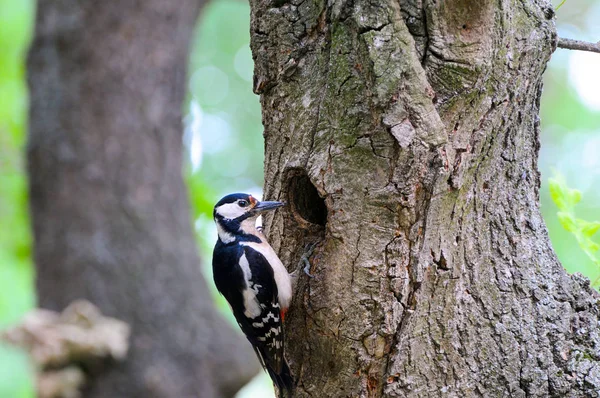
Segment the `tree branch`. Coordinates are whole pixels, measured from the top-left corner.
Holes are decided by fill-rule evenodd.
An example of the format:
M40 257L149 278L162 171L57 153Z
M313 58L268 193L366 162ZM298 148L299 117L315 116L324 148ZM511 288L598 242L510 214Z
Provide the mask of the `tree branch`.
M130 329L127 324L119 320L103 316L97 308L89 302L81 300L73 303L60 314L47 310L37 309L26 315L20 324L10 329L0 332L0 340L24 348L29 354L38 371L37 389L40 398L65 398L80 397L79 391L86 380L85 373L77 366L83 363L93 363L108 358L116 360L123 360L127 354Z
M591 52L600 53L600 42L594 43L587 42L583 41L564 38L559 38L558 43L558 48L562 48L564 49L586 51Z

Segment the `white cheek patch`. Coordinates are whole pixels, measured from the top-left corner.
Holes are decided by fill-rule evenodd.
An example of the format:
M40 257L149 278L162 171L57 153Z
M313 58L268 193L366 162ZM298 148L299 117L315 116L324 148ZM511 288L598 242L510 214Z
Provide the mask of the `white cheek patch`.
M239 206L237 202L231 203L224 204L220 206L216 209L216 213L220 215L226 219L234 219L246 213L245 209Z

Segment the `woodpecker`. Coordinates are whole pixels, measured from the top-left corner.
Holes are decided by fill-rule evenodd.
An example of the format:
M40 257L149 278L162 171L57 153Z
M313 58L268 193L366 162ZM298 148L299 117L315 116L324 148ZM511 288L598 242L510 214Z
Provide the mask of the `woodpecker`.
M268 201L259 201L250 195L241 193L235 193L223 197L214 207L213 216L217 227L218 237L213 253L213 274L216 287L229 303L238 324L252 346L262 366L268 373L282 396L291 394L293 379L284 355L284 332L283 325L285 314L290 304L292 293L291 277L261 231L256 226L256 220L261 213L282 207L284 202Z

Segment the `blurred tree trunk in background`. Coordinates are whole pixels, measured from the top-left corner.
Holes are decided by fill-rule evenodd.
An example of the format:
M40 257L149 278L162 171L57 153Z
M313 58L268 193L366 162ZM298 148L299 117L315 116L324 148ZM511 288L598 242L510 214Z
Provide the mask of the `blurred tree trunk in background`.
M545 396L596 397L600 388L600 347L598 297L583 277L567 275L555 257L539 209L537 158L539 146L539 105L543 71L557 41L550 2L539 0L522 1L346 0L303 2L252 1L252 48L255 61L255 91L261 94L266 145L265 197L289 200L291 207L266 225L284 263L295 264L309 241L320 242L311 258L313 279L301 278L287 324L288 356L298 381L297 396L344 397L456 397Z
M31 183L31 206L34 225L38 293L41 307L60 310L77 298L85 298L98 305L105 314L128 322L132 327L132 345L127 361L116 365L94 379L84 396L101 398L114 397L230 397L259 370L248 346L216 312L201 272L182 175L182 138L181 111L185 90L188 47L201 1L187 0L174 2L161 0L105 2L56 1L42 0L38 3L36 35L28 63L31 94L30 135L28 158Z

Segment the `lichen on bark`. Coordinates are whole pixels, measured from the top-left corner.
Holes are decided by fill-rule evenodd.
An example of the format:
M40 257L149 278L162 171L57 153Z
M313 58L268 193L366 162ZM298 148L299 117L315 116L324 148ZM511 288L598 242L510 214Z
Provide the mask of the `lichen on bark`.
M350 0L273 2L269 0L252 0L252 49L255 61L255 91L261 95L265 141L265 196L288 200L293 206L268 222L270 239L291 271L309 242L319 242L310 262L314 279L300 278L287 327L288 355L298 383L295 396L347 397L597 396L600 388L600 338L596 332L599 318L597 296L582 277L566 275L552 250L539 209L539 174L537 170L541 77L557 40L549 1L487 0L475 3L467 0ZM299 175L307 176L328 208L324 226L305 220L293 210L298 186L290 182Z

